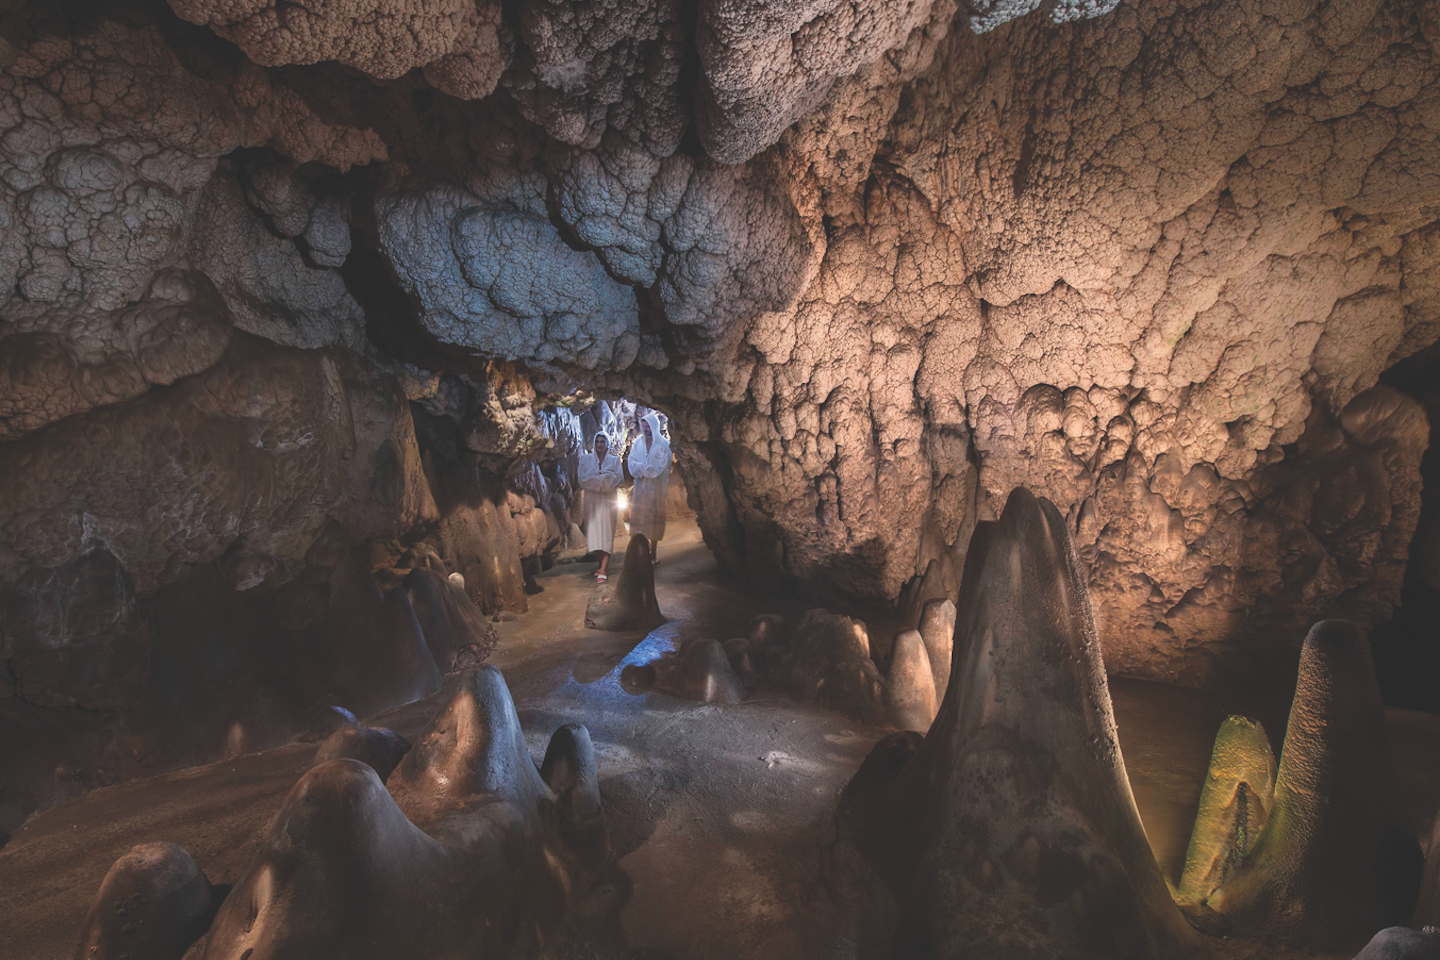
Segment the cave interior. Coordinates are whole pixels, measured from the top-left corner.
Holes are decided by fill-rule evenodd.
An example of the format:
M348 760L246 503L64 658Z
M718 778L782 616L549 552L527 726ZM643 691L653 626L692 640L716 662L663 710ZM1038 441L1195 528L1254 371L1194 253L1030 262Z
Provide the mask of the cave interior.
M518 956L559 960L1437 960L1440 956L1440 247L1440 0L0 0L0 954L7 960L455 960Z

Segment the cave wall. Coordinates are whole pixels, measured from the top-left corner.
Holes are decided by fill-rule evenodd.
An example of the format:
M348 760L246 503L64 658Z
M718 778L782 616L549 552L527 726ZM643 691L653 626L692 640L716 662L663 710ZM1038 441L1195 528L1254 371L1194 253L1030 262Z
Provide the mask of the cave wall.
M524 564L565 536L556 515L505 483L512 466L548 448L533 415L545 399L578 387L653 404L674 417L678 466L708 542L729 571L759 586L879 603L915 594L926 569L953 581L972 528L1022 483L1065 510L1087 570L1110 669L1202 686L1289 664L1309 622L1336 613L1374 624L1396 604L1420 507L1420 463L1430 435L1423 405L1378 378L1440 338L1440 5L1433 0L1057 2L922 0L870 5L821 0L659 0L610 6L537 0L232 5L208 0L15 3L0 8L0 694L0 709L29 718L49 710L89 738L152 683L163 596L200 580L243 599L332 581L362 554L379 568L419 539L431 544L485 612L524 608Z

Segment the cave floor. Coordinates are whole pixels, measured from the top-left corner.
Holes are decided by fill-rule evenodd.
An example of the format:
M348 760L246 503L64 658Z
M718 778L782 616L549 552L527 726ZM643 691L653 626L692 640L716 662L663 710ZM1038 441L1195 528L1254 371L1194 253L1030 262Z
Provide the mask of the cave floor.
M694 524L672 521L657 570L657 593L670 622L652 634L591 632L582 625L594 563L562 563L543 574L528 613L499 625L501 641L491 661L506 675L534 756L541 757L552 730L569 721L585 723L599 753L602 798L620 863L610 904L585 923L566 956L758 960L843 957L854 953L855 926L833 893L833 812L839 791L884 731L761 690L737 706L699 705L655 693L631 696L618 682L624 664L645 662L689 636L734 637L756 613L801 614L806 602L758 598L720 575ZM72 955L84 910L110 864L134 843L167 839L186 847L215 883L234 882L257 850L265 825L315 752L309 742L98 790L31 818L0 854L0 953L11 960L54 960ZM1134 793L1158 860L1171 880L1177 879L1216 727L1229 712L1248 710L1279 735L1288 703L1250 703L1133 680L1115 679L1112 695ZM1407 806L1422 836L1440 800L1440 718L1392 711L1391 740L1400 758ZM413 738L424 730L443 693L371 719ZM1238 945L1220 953L1246 955Z

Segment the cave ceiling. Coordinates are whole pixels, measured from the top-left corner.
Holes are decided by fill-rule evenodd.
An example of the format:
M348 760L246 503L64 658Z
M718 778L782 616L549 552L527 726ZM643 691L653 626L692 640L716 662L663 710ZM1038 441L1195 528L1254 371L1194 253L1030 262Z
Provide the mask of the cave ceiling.
M440 517L417 434L448 421L472 452L503 459L535 446L533 409L578 387L653 404L672 416L679 462L712 550L739 576L831 597L891 601L930 582L954 590L974 522L995 517L1016 485L1053 500L1072 527L1111 669L1199 685L1269 658L1290 662L1310 621L1337 613L1373 624L1395 605L1421 510L1420 459L1430 439L1425 403L1380 381L1440 338L1440 3L1430 0L839 2L835 0L505 0L225 0L6 2L0 24L0 588L31 601L98 550L114 558L127 589L146 596L213 562L236 591L291 582L339 545L406 536Z

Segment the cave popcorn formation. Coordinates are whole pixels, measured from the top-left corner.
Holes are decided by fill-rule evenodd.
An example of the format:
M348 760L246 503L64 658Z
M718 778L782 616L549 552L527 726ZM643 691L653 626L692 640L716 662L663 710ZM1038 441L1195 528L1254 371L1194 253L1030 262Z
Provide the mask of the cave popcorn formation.
M285 956L365 910L327 844L371 844L385 871L368 895L414 899L414 918L439 909L397 879L445 887L453 905L513 883L488 917L510 933L434 924L434 952L584 941L574 916L624 914L666 883L618 893L612 870L655 868L661 854L596 840L602 787L622 794L643 747L600 723L575 689L545 691L520 651L547 631L589 641L615 717L663 703L740 725L773 709L843 725L807 777L867 737L879 741L843 797L830 890L876 893L846 951L949 956L980 943L997 955L1181 957L1242 941L1384 958L1435 953L1435 854L1421 881L1416 768L1386 750L1396 682L1433 699L1440 548L1432 427L1440 401L1440 8L1434 0L900 0L640 0L14 1L0 16L0 840L102 787L323 741L334 755L300 780L282 813L312 851L265 840L251 871L207 879L205 853L153 835L87 883L86 955L179 955L209 929L208 955ZM1154 871L1161 830L1139 823L1106 676L1255 700L1204 718L1210 766L1181 805L1183 865ZM674 459L671 495L615 529L621 570L551 626L589 552L579 458L603 434L619 459L657 414ZM374 717L419 701L516 742L453 762L484 781L462 796L385 778L408 741ZM747 898L774 931L741 951L764 957L821 949L794 890L777 883ZM531 712L562 746L536 777L518 720ZM717 568L684 566L691 510ZM426 952L401 925L363 949ZM152 938L135 946L115 909L144 913ZM709 850L708 859L758 876L763 858ZM706 609L723 574L748 600ZM765 768L801 772L793 751L770 745ZM1028 806L1020 815L973 785L980 779ZM365 812L325 834L331 803ZM985 843L952 828L955 817L988 826ZM482 666L514 644L504 680ZM0 880L21 861L0 845ZM282 890L281 873L318 877Z

